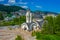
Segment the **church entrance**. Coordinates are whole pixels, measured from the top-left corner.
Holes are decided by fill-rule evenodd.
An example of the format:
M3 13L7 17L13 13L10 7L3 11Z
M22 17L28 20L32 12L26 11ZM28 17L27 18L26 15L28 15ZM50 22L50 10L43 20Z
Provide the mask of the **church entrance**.
M24 30L27 30L26 26L25 28L24 26Z

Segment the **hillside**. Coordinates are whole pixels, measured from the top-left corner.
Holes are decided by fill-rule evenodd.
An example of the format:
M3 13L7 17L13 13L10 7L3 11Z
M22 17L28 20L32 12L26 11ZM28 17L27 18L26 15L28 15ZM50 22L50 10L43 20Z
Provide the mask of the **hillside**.
M59 14L55 12L46 11L36 10L37 11L31 11L34 13L38 13L47 14L51 13L49 14Z
M0 4L0 11L4 11L8 13L13 12L20 10L26 10L24 8L17 6L8 6Z

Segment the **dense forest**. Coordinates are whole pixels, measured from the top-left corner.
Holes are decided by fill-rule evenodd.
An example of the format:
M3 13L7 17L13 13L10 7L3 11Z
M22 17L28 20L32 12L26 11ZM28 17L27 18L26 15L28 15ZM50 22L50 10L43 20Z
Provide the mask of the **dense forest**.
M32 36L36 36L36 39L39 40L60 40L60 15L55 16L57 17L47 16L44 20L44 21L41 31L35 32L36 31L32 32Z
M13 12L20 10L27 10L23 8L18 6L8 6L0 4L0 11L4 11L8 13Z

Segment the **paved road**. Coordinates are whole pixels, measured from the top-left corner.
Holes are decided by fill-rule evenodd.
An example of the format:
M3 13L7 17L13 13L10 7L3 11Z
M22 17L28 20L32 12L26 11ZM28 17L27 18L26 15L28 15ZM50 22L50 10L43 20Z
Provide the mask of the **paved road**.
M35 40L35 38L31 36L31 32L25 31L21 29L9 30L2 30L1 28L0 33L0 40L15 40L16 36L17 35L21 35L24 40Z

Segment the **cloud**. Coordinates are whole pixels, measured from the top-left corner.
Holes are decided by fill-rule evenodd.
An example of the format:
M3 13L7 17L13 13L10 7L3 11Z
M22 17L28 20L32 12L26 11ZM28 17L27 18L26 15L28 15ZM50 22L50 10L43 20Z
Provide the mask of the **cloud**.
M38 8L42 8L42 6L35 6Z
M20 6L23 8L28 8L28 6Z
M0 0L0 1L4 1L5 0Z
M17 1L13 0L9 0L8 3L15 3Z
M11 5L9 4L3 4L9 6Z
M19 4L27 4L27 2L19 2Z

